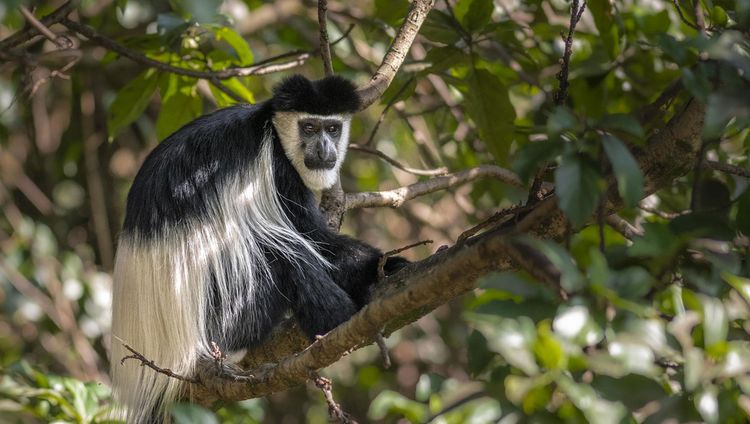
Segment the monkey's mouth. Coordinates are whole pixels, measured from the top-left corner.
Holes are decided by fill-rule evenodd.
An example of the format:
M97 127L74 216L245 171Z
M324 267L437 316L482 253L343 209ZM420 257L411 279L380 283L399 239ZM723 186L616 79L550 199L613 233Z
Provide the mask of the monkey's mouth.
M336 159L330 160L325 160L310 158L305 158L304 163L307 168L311 170L329 170L333 169L336 163Z

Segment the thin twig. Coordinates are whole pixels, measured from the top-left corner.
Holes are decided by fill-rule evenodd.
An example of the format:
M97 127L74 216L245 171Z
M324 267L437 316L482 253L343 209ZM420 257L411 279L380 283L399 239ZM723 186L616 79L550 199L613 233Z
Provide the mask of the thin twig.
M388 370L391 366L391 361L387 346L382 332L375 336L375 342L379 349L383 363L383 368Z
M375 155L402 171L416 175L425 176L436 176L448 174L448 169L444 167L433 169L418 169L409 167L402 164L379 150L364 145L350 144L349 149Z
M567 300L570 296L561 285L561 276L560 272L546 256L530 246L520 242L508 241L506 253L518 266L524 270L535 279L555 290L560 299Z
M311 375L315 385L323 392L328 408L329 417L336 423L343 424L357 424L357 422L341 409L340 405L337 403L333 397L332 390L332 384L330 380L321 376L316 373L312 372Z
M698 26L699 31L704 32L706 28L705 19L702 8L701 1L699 0L693 0L694 6L694 12L697 28Z
M329 39L327 28L327 21L326 17L327 9L327 0L318 0L318 14L320 45L320 52L324 67L326 76L334 75Z
M131 352L133 354L121 358L120 363L122 366L127 359L134 359L140 361L140 366L146 366L157 372L172 378L193 384L197 384L201 385L203 384L200 380L183 376L175 373L169 369L159 367L154 361L150 360L127 344L122 342L124 348Z
M230 89L226 86L217 78L210 79L211 84L224 93L234 100L240 103L247 103L249 99L246 99L234 91Z
M30 40L39 35L37 27L32 26L28 26L21 30L0 41L0 52L5 52ZM38 20L41 25L45 27L48 27L56 23L58 23L74 10L77 6L79 2L78 0L69 0L54 11L48 15Z
M586 0L579 6L579 0L572 0L571 13L569 27L567 36L563 36L563 40L565 44L564 53L561 62L561 69L557 76L559 83L559 90L555 93L554 98L556 105L560 106L564 104L567 98L569 82L568 82L570 59L572 54L573 36L577 25L586 7Z
M384 268L388 258L415 247L423 245L430 244L434 242L433 240L424 240L396 249L383 253L379 259L378 264L378 277L380 281L385 277L385 273Z
M58 78L69 81L70 77L64 73L74 66L80 60L82 56L78 56L73 58L73 59L61 68L56 70L52 70L48 76L40 79L35 82L30 91L29 97L33 97L39 88L43 85L50 81L51 79Z
M511 185L522 187L523 185L520 180L512 171L493 165L480 165L480 166L466 170L439 176L403 187L387 191L347 193L345 199L345 210L367 207L381 207L385 206L400 207L403 203L416 197L451 188L482 178L493 178Z
M707 169L713 170L746 178L750 178L750 170L745 168L717 161L707 160L702 161L702 166Z
M367 141L365 142L365 146L370 146L373 142L376 134L380 126L384 120L387 113L390 109L398 100L401 95L414 79L414 77L412 77L404 83L399 89L392 99L390 99L386 106L381 113L378 120L374 126Z
M626 238L632 240L633 238L643 236L643 231L629 223L628 221L616 214L611 214L605 218L605 222Z
M510 215L514 215L529 208L527 206L516 205L502 209L478 224L464 231L457 239L456 244L463 244L468 239L476 234L486 228L492 227L504 218Z
M90 27L64 18L59 22L71 30L86 37L92 42L140 64L164 71L185 76L212 81L252 75L262 75L287 70L301 65L312 56L310 52L301 53L295 59L280 63L269 63L244 67L232 67L215 71L204 71L174 66L152 59L141 53L128 48L105 36L98 33Z
M34 16L25 6L19 6L19 10L29 24L35 28L42 35L54 43L59 49L69 49L74 46L71 40L64 36L55 34L46 26L34 17Z
M579 6L579 0L572 0L570 21L567 36L561 33L565 46L563 55L560 61L561 65L561 69L557 75L559 83L559 90L553 94L554 101L557 106L561 106L565 104L568 94L569 80L568 82L570 59L572 55L573 37L576 27L586 7L586 0ZM544 176L548 169L546 162L538 169L532 182L527 201L528 204L533 204L541 200L543 196L540 192Z
M701 28L697 25L689 21L685 15L684 15L682 10L679 4L678 0L673 0L673 3L678 14L682 22L688 26L696 30L700 31Z

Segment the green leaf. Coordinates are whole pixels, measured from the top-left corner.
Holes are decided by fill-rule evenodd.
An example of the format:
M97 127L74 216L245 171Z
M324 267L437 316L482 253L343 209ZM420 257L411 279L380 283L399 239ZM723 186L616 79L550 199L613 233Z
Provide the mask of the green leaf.
M682 83L689 92L704 104L706 103L711 89L710 83L707 76L702 67L697 68L696 72L694 72L689 68L681 68L682 74Z
M238 56L240 65L245 66L252 64L254 60L253 54L249 46L243 37L233 29L226 27L221 27L215 30L216 39L225 41L234 49Z
M609 134L603 134L603 146L611 164L618 184L618 190L627 207L635 207L644 195L643 187L644 183L644 177L637 163L632 155L622 142L615 137Z
M196 423L207 424L218 424L218 420L214 413L207 409L194 404L181 403L173 406L171 413L174 419L176 424L192 424Z
M413 96L416 88L416 78L410 77L398 77L398 75L389 86L381 97L381 102L384 104L395 103L399 101L407 99Z
M408 11L410 6L408 0L375 0L375 16L392 26L397 26L402 22Z
M743 298L746 302L750 303L750 279L734 275L727 272L722 272L721 274L722 278L736 290Z
M612 4L608 1L594 1L586 3L593 17L596 27L599 32L600 38L610 59L615 59L619 53L619 29L614 19L612 11Z
M224 85L224 86L242 97L244 101L251 104L255 103L254 94L237 78L232 78L219 82ZM226 107L237 103L236 100L217 88L213 83L209 83L209 87L219 107Z
M548 140L546 141L531 142L526 144L517 152L512 161L512 169L518 174L522 181L527 182L535 175L537 169L544 164L552 161L563 152L564 146L564 142L557 140Z
M551 241L545 241L529 238L524 241L538 250L548 258L559 271L561 275L560 280L561 287L568 292L575 292L581 290L584 286L585 280L575 262L566 249L559 245Z
M431 48L426 54L425 61L431 64L430 66L420 72L420 74L439 74L448 69L459 65L464 64L468 61L468 56L461 50L453 46L448 46L444 47Z
M159 115L157 119L156 127L157 139L162 140L187 123L201 115L202 111L202 101L195 91L195 80L175 75L167 75L166 82L161 88L162 94L162 107Z
M617 131L632 135L638 139L638 141L643 141L645 138L645 132L637 119L630 115L624 114L610 114L612 115L607 115L598 121L597 126L601 128L613 131Z
M412 422L422 422L426 419L429 412L426 405L409 399L397 392L389 390L384 390L377 395L370 404L368 412L368 418L375 420L381 420L390 415L399 417L403 416Z
M750 102L745 90L740 91L728 89L722 89L720 91L709 94L705 117L705 124L703 130L703 136L707 139L712 139L721 137L727 124L733 119L746 119L750 118Z
M485 70L479 69L471 72L468 78L468 89L464 94L466 98L466 110L469 116L476 124L480 137L498 163L503 164L507 161L507 157L513 138L515 111L510 101L507 88L496 76Z
M494 5L492 0L458 0L454 9L454 13L457 19L462 25L466 29L470 32L474 32L482 28L490 22L492 14L494 10Z
M629 257L670 257L670 252L674 252L680 248L681 244L680 240L675 234L671 232L668 224L660 223L643 223L644 232L644 236L634 238L632 246L628 250Z
M157 87L158 79L158 73L153 69L148 69L129 82L119 91L110 107L107 119L107 124L109 139L111 140L116 136L127 126L138 118L143 112Z
M563 157L560 165L555 172L555 185L560 207L576 228L582 226L591 216L598 205L600 194L600 184L601 178L597 170L587 161L575 154L568 154Z
M621 270L611 271L610 275L606 283L608 287L614 290L620 297L630 299L637 299L647 294L655 284L656 282L648 271L638 266L632 266Z
M557 106L550 115L547 121L547 132L550 138L553 138L558 136L564 132L574 130L579 124L578 120L574 114L567 107L561 106Z
M537 339L533 347L533 351L539 363L548 370L563 370L567 368L567 357L561 343L554 336L550 329L549 322L545 320L539 327Z
M437 10L432 10L428 15L420 31L420 35L424 36L431 41L451 45L458 41L461 37L451 17L444 12Z
M481 373L495 356L487 347L487 340L482 333L474 329L467 340L467 366L470 373L475 376Z

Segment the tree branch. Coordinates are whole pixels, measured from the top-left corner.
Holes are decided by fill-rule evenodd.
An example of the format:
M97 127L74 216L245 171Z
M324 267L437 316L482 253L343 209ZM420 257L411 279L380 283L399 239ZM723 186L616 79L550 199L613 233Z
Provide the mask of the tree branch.
M402 164L379 150L364 145L350 144L349 147L350 150L359 151L375 155L402 171L416 175L425 176L434 176L443 175L448 173L448 169L444 167L433 169L418 169L409 167Z
M33 26L28 26L23 29L11 35L0 42L0 51L8 51L13 48L25 43L39 35L38 29ZM79 0L70 0L48 15L38 20L38 21L42 26L47 28L59 22L66 17L77 7Z
M380 98L393 80L397 72L404 60L420 28L434 4L434 0L414 0L404 21L386 54L381 64L372 77L369 83L364 86L359 88L358 92L362 100L361 110L365 109L371 105Z
M438 306L472 289L477 279L491 271L513 270L514 266L509 250L510 237L516 234L526 234L543 239L561 240L567 231L567 220L557 206L557 197L552 196L534 205L532 209L511 226L498 228L470 239L464 243L439 251L427 259L410 265L381 283L373 300L348 321L314 342L301 352L284 357L268 370L263 379L255 384L240 384L223 378L203 379L205 386L194 389L194 400L205 402L219 399L233 401L262 396L289 388L310 379L310 372L330 365L352 350L371 343L384 327L387 332L396 330L426 314ZM645 177L646 195L671 183L673 179L689 172L699 147L705 107L692 100L671 119L665 128L650 137L644 150L636 155ZM610 214L622 205L615 186L607 191L604 203L605 213Z
M406 201L417 197L463 184L481 178L494 178L509 184L522 187L523 183L513 172L494 165L481 165L474 168L449 174L418 182L405 187L387 191L371 192L347 193L345 197L345 209L348 210L357 208L386 206L399 207Z
M131 60L146 66L184 76L212 81L255 75L261 75L286 70L299 66L312 56L310 52L300 53L295 59L281 63L270 63L258 64L246 67L232 67L215 71L204 71L174 66L152 59L141 53L127 48L108 37L100 34L90 27L68 19L64 18L59 21L69 29L87 38L92 42Z
M334 75L334 72L332 64L332 59L328 34L327 27L327 21L326 17L327 9L327 0L318 0L318 16L320 39L320 52L324 67L326 76Z
M742 177L746 178L750 178L750 170L745 168L717 161L708 160L704 160L701 164L704 168L721 172Z

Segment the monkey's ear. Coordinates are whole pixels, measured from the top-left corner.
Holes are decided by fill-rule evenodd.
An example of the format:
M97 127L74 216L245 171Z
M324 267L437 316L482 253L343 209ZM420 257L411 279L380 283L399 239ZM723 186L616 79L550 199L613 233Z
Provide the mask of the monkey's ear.
M311 81L301 75L294 75L287 78L274 88L274 96L272 100L273 109L277 111L286 111L303 112L320 115L343 114L341 113L351 114L357 112L362 101L356 92L356 87L349 80L336 76L331 76L315 81Z

